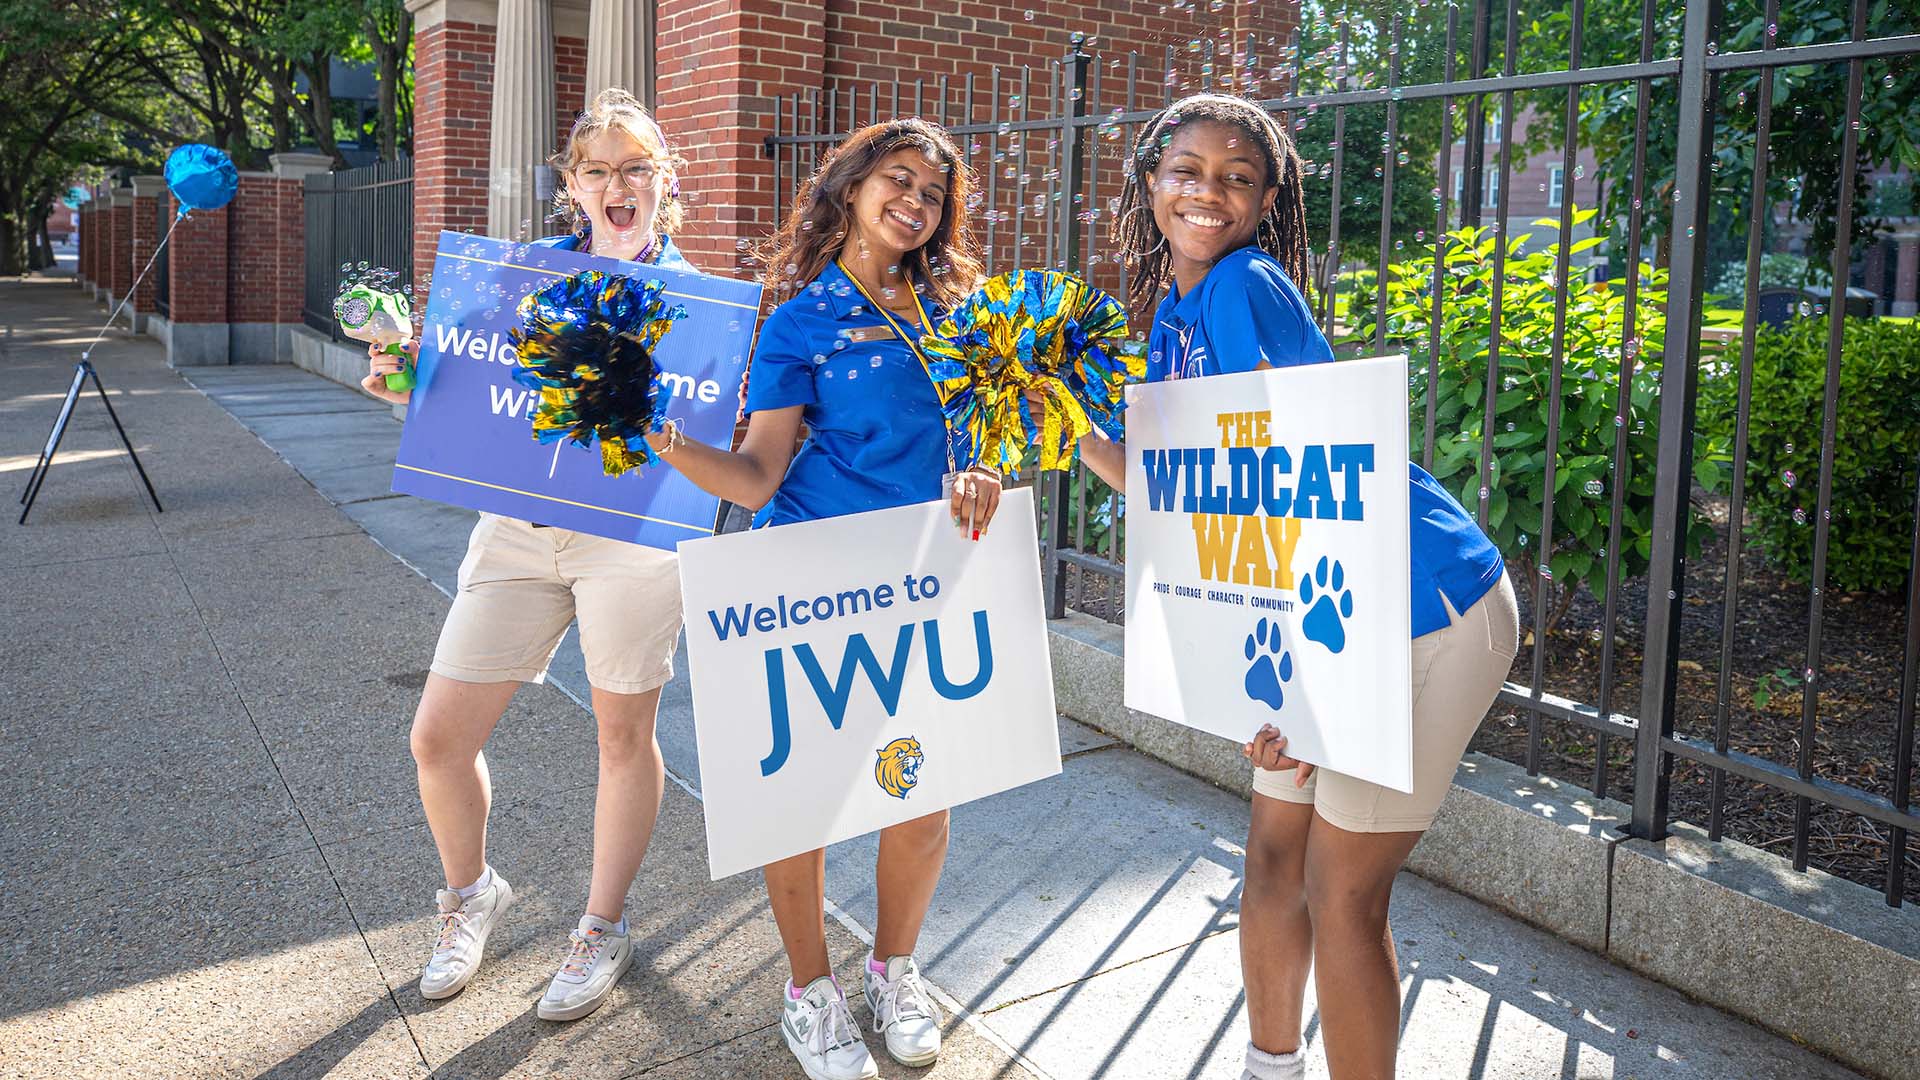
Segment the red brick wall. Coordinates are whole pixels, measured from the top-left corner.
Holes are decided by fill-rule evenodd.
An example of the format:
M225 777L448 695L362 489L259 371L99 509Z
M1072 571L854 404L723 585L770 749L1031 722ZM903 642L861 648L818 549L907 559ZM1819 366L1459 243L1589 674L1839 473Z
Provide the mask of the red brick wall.
M300 322L304 284L303 182L264 174L242 173L235 196L227 208L229 289L226 305L228 320L237 323Z
M416 289L426 292L440 230L485 232L487 224L487 172L494 32L491 27L447 21L421 30L415 36L415 267Z
M1095 5L1046 0L973 6L963 16L936 0L664 0L657 51L660 121L693 161L686 184L698 208L683 231L682 246L704 267L722 273L750 274L738 248L772 229L774 201L789 202L797 188L791 152L783 160L778 193L764 145L779 101L782 130L791 133L791 94L814 92L818 114L809 116L803 95L801 126L808 131L840 131L894 115L894 79L898 79L899 114L913 113L917 80L923 114L954 125L1018 117L1021 70L1032 69L1023 104L1034 118L1050 112L1049 65L1068 54L1074 34L1093 35L1100 74L1097 90L1090 81L1089 113L1152 106L1169 95L1165 47L1175 45L1173 94L1200 89L1205 41L1215 43L1212 75L1217 89L1246 90L1245 48L1251 33L1264 77L1297 26L1297 6L1282 0L1258 4L1230 1L1218 12L1169 10L1158 0L1103 0ZM1017 153L997 162L994 155L1018 144L988 135L971 138L971 160L984 192L987 168L999 173L994 202L980 207L974 222L983 239L988 211L994 218L995 263L1036 263L1045 255L1044 227L1055 206L1033 207L1032 195L1051 191L1047 136L1031 139L1022 171ZM1105 204L1119 181L1118 163L1128 139L1095 140L1100 180L1092 205L1080 204L1088 230L1105 228ZM1126 53L1137 50L1135 100L1126 101ZM1023 170L1029 183L1026 201L1016 205L1017 180ZM975 76L975 100L965 102L965 79ZM1263 78L1260 93L1277 96L1280 86ZM874 82L881 84L877 116L870 97ZM1016 256L1015 229L1027 235ZM938 85L948 77L944 109Z
M1228 53L1243 51L1248 33L1283 44L1297 22L1296 5L1282 2L1250 3L1232 0L1217 13L1175 10L1157 0L1100 0L1096 3L1053 1L969 4L964 15L952 13L954 5L928 0L827 0L826 78L834 85L857 84L881 83L883 107L888 104L891 80L904 77L902 111L913 79L925 79L929 96L939 76L949 75L956 108L965 74L974 73L984 106L993 67L998 66L1017 84L1020 67L1035 67L1035 106L1043 105L1046 85L1040 70L1067 53L1073 34L1088 35L1105 63L1119 57L1123 91L1126 52L1139 51L1142 104L1164 94L1164 48L1176 47L1176 67L1189 79L1198 74L1204 56L1187 45L1211 38L1216 45L1215 75L1237 69Z
M1200 87L1205 42L1215 44L1212 75L1216 88L1246 91L1244 49L1253 35L1263 77L1298 24L1297 5L1284 0L1171 9L1157 0L1101 0L1095 6L1060 0L984 4L957 15L939 0L660 0L656 51L658 119L691 165L682 181L690 218L677 239L697 264L716 273L749 274L741 250L772 229L775 201L789 201L796 187L792 155L785 157L778 191L764 140L774 129L774 109L797 92L837 97L835 116L802 117L807 130L846 130L851 90L858 89L857 122L871 122L869 85L881 80L880 114L892 114L892 80L901 77L900 112L913 112L914 80L921 80L925 114L954 124L1015 116L1020 70L1033 68L1025 103L1035 117L1049 110L1047 67L1067 54L1073 34L1092 34L1102 78L1087 107L1098 115L1119 106L1145 107ZM492 29L447 22L422 29L416 37L416 271L424 282L441 228L484 230ZM970 139L976 173L997 172L996 198L975 220L984 235L987 215L994 216L995 264L1034 263L1045 257L1044 229L1056 206L1033 207L1032 195L1052 191L1045 135L1029 140L1027 158L992 159L1014 145L990 134ZM584 101L585 41L559 37L554 44L557 135L562 138ZM1089 233L1105 230L1106 202L1116 188L1127 138L1095 139L1100 183L1092 200L1079 206ZM1125 100L1126 54L1138 51L1135 100ZM968 74L977 80L971 109L962 99ZM1282 92L1282 84L1268 79L1258 88L1264 97ZM1017 179L1025 172L1028 199L1016 206ZM1167 77L1166 47L1175 46L1172 86ZM949 81L944 111L936 95L943 74ZM1029 235L1016 254L1012 239L1016 228Z
M91 212L84 204L77 213L78 240L77 245L77 275L82 282L91 281L91 247L94 231Z
M158 238L156 196L137 196L132 203L132 257L135 270L147 266L154 254ZM145 314L155 312L155 285L152 272L135 287L132 308L135 312Z
M229 295L228 248L229 240L228 207L214 211L196 210L179 223L170 242L169 265L171 275L169 299L171 321L175 323L225 323L230 321L227 304Z
M109 288L116 301L130 290L135 269L132 265L132 207L128 205L119 205L110 210L111 250L109 273Z
M556 120L556 143L564 141L577 116L585 107L587 56L587 44L586 39L556 36L554 42Z
M763 150L764 137L772 133L774 100L795 92L818 88L824 75L825 0L661 0L656 49L658 120L691 165L681 183L689 208L688 222L676 240L698 266L720 274L745 274L738 249L770 232L773 222L773 163Z

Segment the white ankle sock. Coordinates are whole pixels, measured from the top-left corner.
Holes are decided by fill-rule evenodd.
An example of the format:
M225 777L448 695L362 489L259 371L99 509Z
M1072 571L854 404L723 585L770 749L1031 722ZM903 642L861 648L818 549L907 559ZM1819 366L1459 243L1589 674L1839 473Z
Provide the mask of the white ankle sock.
M470 885L455 890L462 900L470 899L477 895L491 885L493 880L493 870L489 864L478 879Z
M1254 1080L1305 1080L1306 1075L1303 1049L1286 1054L1275 1055L1261 1051L1250 1042L1247 1048L1245 1067L1246 1076Z

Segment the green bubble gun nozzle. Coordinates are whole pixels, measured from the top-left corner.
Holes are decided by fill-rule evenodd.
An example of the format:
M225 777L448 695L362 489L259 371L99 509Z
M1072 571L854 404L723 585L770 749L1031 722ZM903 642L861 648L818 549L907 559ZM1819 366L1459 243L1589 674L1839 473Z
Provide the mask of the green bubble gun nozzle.
M336 317L348 337L378 345L386 353L402 357L404 362L401 370L384 376L387 388L396 393L409 391L415 387L414 365L407 358L405 345L413 336L410 301L403 293L384 290L365 284L348 285L337 297L334 307Z

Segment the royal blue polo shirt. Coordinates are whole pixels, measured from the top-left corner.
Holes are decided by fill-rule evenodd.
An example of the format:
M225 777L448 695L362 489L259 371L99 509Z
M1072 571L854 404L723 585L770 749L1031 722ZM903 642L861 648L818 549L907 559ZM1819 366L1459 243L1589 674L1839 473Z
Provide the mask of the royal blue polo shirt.
M779 488L755 519L755 527L832 517L936 500L943 496L943 480L953 460L938 394L913 343L945 314L931 299L920 299L925 319L884 313L836 262L770 314L759 331L749 369L746 412L801 406L809 437L793 459Z
M1191 293L1183 297L1175 284L1157 309L1149 343L1148 381L1252 371L1263 362L1275 367L1333 361L1331 348L1313 319L1304 298L1276 259L1258 246L1246 246L1222 258ZM1463 613L1496 585L1505 568L1500 553L1458 501L1425 470L1410 462L1410 529L1412 636L1421 637L1451 624L1441 596Z
M693 272L697 271L667 235L660 234L661 248L648 264L673 269ZM580 251L583 237L575 234L566 234L561 236L545 237L532 241L532 245L572 251Z

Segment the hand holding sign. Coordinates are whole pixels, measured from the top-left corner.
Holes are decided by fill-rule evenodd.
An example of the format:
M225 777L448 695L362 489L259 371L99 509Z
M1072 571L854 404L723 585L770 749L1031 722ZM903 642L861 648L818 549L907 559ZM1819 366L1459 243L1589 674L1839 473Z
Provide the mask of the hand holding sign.
M941 387L948 428L966 434L975 460L1006 472L1022 466L1028 447L1038 443L1040 469L1064 469L1072 462L1074 442L1097 427L1112 437L1120 435L1123 385L1144 375L1144 358L1127 339L1126 313L1119 301L1077 277L1056 271L1020 270L992 278L960 304L922 343L931 361L929 373Z
M928 503L720 536L682 544L680 564L711 873L722 877L1056 774L1060 765L1049 656L1041 601L1032 491L1017 488L1005 494L1006 530L973 544L955 536L943 518L951 507Z
M544 446L530 437L530 423L543 404L543 394L513 379L520 362L511 343L520 299L586 270L649 282L660 280L669 306L685 306L689 315L676 331L648 350L658 369L658 398L682 422L689 441L724 444L733 429L735 409L726 392L739 381L759 304L760 286L666 267L624 262L536 244L520 244L443 232L419 344L418 389L411 395L393 489L502 515L670 550L682 539L711 534L718 503L674 470L652 469L607 476L601 452L583 452L565 439Z
M663 297L664 281L645 281L588 270L556 282L522 299L511 341L520 365L513 378L540 393L532 424L535 439L544 444L565 439L583 447L598 440L605 474L613 477L658 460L643 436L662 429L664 418L659 373L652 354L673 323L689 314L684 306L670 306Z
M1263 769L1295 768L1300 782L1318 765L1406 792L1411 786L1408 484L1404 462L1406 366L1404 357L1387 357L1158 383L1133 389L1127 415L1128 606L1125 697L1127 706L1232 739Z

